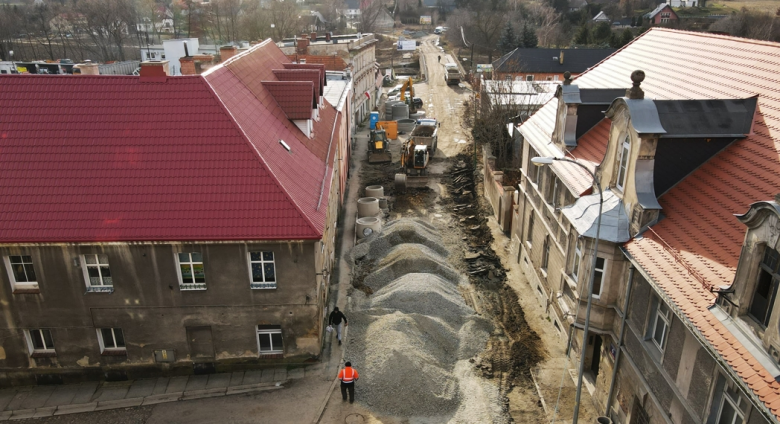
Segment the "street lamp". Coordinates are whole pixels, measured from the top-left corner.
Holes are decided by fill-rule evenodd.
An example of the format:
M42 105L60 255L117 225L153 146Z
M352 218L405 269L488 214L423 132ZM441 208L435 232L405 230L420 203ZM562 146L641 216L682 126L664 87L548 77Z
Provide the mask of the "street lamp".
M473 127L476 127L477 105L477 93L462 83L459 83L458 86L463 89L470 91L474 95L474 99L473 103L474 105L474 112ZM472 136L474 143L473 153L474 153L474 168L476 171L477 165L477 145L476 138L473 133L473 129L472 130Z
M595 173L580 163L566 158L544 157L535 157L530 160L534 165L539 166L549 165L556 161L568 162L578 165L591 175L598 190L599 194L599 209L597 219L597 224L593 258L591 266L590 279L587 292L587 304L581 349L580 360L577 384L574 410L572 424L577 424L579 411L585 360L585 355L588 337L589 321L592 304L592 296L600 233L600 229L603 205L603 194L601 189L599 180Z

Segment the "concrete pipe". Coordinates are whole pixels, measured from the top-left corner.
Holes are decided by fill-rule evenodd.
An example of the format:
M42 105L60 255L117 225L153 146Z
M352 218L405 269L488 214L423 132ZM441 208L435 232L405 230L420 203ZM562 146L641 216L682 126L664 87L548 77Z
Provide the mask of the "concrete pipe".
M409 119L409 105L402 103L392 106L392 120Z
M407 134L411 133L414 129L416 125L416 120L412 119L399 119L397 122L398 127L398 131Z
M407 177L405 174L395 174L394 180L395 190L398 192L403 193L406 191L406 187Z
M596 424L612 424L612 420L609 417L601 416L596 418Z
M366 197L371 197L380 198L384 197L383 186L379 185L372 185L366 187L365 192Z
M390 117L392 116L393 108L395 106L404 104L403 102L397 101L389 101L385 103L385 116L389 118ZM385 120L389 120L391 119L387 119Z
M377 198L373 197L365 197L359 199L357 207L358 211L358 218L371 217L375 216L380 213L379 202Z
M416 120L425 118L426 114L425 111L419 110L415 113L410 113L409 118L412 119Z
M388 209L388 202L386 198L384 197L380 197L379 200L379 205L380 209L385 210L383 209Z
M382 228L380 219L376 217L364 217L356 219L356 235L358 239L362 239L371 235L380 233Z

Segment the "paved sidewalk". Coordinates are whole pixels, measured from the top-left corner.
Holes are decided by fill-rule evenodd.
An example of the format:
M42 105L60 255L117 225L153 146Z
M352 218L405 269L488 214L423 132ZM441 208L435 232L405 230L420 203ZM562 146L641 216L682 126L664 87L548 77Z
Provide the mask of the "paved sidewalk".
M283 367L228 373L134 380L118 382L89 382L65 385L20 387L0 390L0 421L43 417L131 407L238 394L253 393L284 388L284 383L290 380L305 378L307 373L320 375L317 366L289 369Z

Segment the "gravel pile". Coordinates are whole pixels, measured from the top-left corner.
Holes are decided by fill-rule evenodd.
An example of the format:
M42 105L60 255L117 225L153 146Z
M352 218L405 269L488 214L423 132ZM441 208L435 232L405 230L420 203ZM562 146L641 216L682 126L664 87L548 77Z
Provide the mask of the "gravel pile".
M489 321L479 316L465 303L459 290L459 284L467 284L467 279L446 263L447 252L436 228L425 222L412 219L402 219L387 224L381 233L367 238L353 249L352 256L368 272L362 282L375 291L369 296L360 291L353 292L350 307L349 342L346 346L345 359L351 361L361 373L357 399L378 413L402 417L420 417L416 421L461 423L482 422L503 422L503 412L492 405L500 405L498 391L475 374L469 360L485 348L492 326Z
M424 273L433 274L451 282L450 285L458 283L463 277L454 269L448 265L444 257L423 244L400 244L390 249L386 256L379 261L375 270L364 279L364 284L370 287L375 291L379 290L387 284L408 273Z

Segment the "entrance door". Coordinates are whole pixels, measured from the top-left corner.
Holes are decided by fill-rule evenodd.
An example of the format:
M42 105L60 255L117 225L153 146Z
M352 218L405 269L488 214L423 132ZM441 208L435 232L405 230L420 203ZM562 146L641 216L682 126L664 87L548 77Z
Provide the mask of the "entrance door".
M600 363L600 358L602 343L602 337L599 335L594 335L593 351L592 354L591 370L594 376L594 380L598 376Z
M210 326L204 326L202 327L186 327L187 335L190 352L190 356L193 361L200 362L204 362L213 361L215 356L212 336L212 332Z

